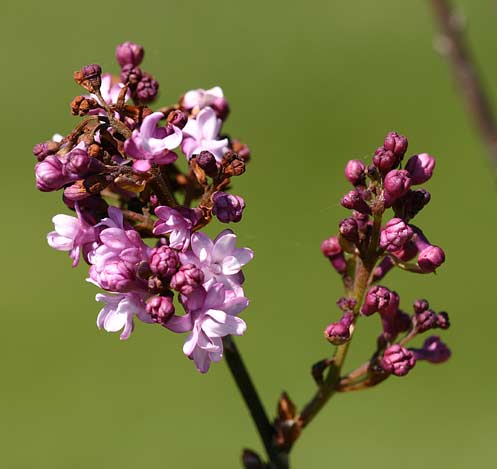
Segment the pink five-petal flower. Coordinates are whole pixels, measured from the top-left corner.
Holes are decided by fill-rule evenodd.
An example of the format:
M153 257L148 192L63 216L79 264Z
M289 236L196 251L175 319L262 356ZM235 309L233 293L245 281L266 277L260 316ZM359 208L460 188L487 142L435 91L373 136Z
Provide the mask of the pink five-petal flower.
M108 332L116 332L121 330L120 339L124 340L128 339L134 328L134 318L136 317L142 321L148 323L153 322L150 316L146 311L145 294L140 292L128 292L130 293L108 294L96 294L96 300L106 304L99 313L97 319L97 327Z
M232 290L236 296L243 296L243 290L241 286L244 280L241 270L253 257L253 251L248 248L236 248L237 237L232 231L228 229L221 232L213 241L205 234L201 232L194 233L191 238L191 249L185 253L180 254L180 259L183 264L191 263L195 265L203 271L205 280L205 285L209 285L213 283L221 283L228 290Z
M200 288L196 290L187 298L182 301L190 316L193 327L184 344L183 351L189 358L193 360L198 370L203 373L207 372L212 361L216 362L221 360L223 351L222 337L230 334L235 335L242 335L246 329L246 323L236 316L248 306L248 299L244 297L235 297L227 295L222 283L211 284L209 289Z
M185 137L182 144L182 150L189 160L194 155L204 151L210 151L219 163L228 147L228 138L218 140L220 130L222 122L216 115L215 111L211 107L206 107L199 112L196 118L190 118L183 130Z
M190 236L192 227L198 222L199 218L198 210L193 209L183 208L174 209L167 206L160 206L155 209L155 214L159 218L154 225L153 233L157 235L164 234L170 234L169 241L169 247L180 250L186 250L190 243Z
M133 130L131 138L125 141L124 147L127 154L136 160L133 166L137 171L148 171L151 167L151 163L162 164L168 164L173 162L177 159L177 155L172 150L180 145L183 137L182 131L178 127L169 124L165 127L158 127L158 123L165 115L160 112L155 112L145 117L140 128Z
M53 248L57 250L70 252L70 257L73 261L73 267L78 266L81 250L82 250L85 261L87 261L89 252L94 246L96 239L96 235L95 228L87 223L83 218L77 204L76 205L77 218L63 214L55 215L52 220L54 224L55 230L47 234L47 238L48 244Z

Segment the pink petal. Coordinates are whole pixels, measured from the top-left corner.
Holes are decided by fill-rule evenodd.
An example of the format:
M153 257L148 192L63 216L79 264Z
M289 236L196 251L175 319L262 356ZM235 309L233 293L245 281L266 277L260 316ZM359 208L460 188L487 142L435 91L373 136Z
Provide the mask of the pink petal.
M191 240L191 246L194 253L201 262L210 262L211 252L213 248L213 244L210 238L205 234L201 232L197 232L192 235Z
M142 124L140 128L140 133L144 139L148 139L154 136L157 126L158 122L164 117L164 114L160 112L154 112L143 119Z
M231 230L225 230L218 235L214 241L214 246L211 254L212 258L212 262L221 263L225 257L232 255L235 249L237 237Z

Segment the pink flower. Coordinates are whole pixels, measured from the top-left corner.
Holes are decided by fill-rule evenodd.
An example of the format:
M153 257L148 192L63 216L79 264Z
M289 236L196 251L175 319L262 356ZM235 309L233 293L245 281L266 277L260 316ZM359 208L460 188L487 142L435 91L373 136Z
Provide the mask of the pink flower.
M237 297L227 294L222 284L215 283L207 291L203 288L196 289L183 303L188 314L180 318L182 321L173 325L172 320L165 326L173 330L184 331L184 326L190 323L193 327L184 344L183 351L189 358L193 360L198 370L203 373L207 372L212 361L216 362L221 360L223 353L222 337L230 334L235 335L242 335L246 329L246 323L236 316L248 306L248 299L244 297Z
M228 229L221 232L213 241L205 234L201 232L194 233L191 237L191 250L184 253L180 254L180 261L184 264L193 264L203 271L204 275L204 285L209 285L213 283L221 283L225 289L233 291L236 296L243 296L243 290L241 286L244 280L241 270L253 257L253 251L248 248L236 248L237 236L230 230Z
M124 85L121 83L112 84L112 75L109 73L104 73L101 77L101 84L100 91L103 98L106 103L110 105L116 104L120 93ZM92 94L91 97L94 99L98 100L97 96ZM130 98L130 93L128 92L126 96L126 100Z
M96 300L106 304L99 313L97 319L97 327L108 332L116 332L121 330L120 339L124 340L128 339L134 328L134 319L135 317L144 322L149 323L153 322L146 310L146 304L144 300L144 293L130 292L129 293L109 294L96 294Z
M192 90L187 92L183 97L181 104L185 109L190 110L194 109L197 110L201 110L208 106L210 107L217 102L224 100L224 94L222 89L218 86L212 88L207 90L201 89Z
M54 224L55 230L47 234L47 239L49 246L57 250L70 252L70 257L73 261L73 267L78 266L81 251L86 262L88 258L88 254L93 247L96 240L95 228L85 222L82 216L77 204L76 205L77 218L62 214L56 215L52 220Z
M198 222L199 218L198 212L193 209L183 208L173 209L167 206L160 206L155 209L155 213L159 218L155 223L153 233L157 235L162 234L170 234L169 239L169 247L180 250L186 250L190 243L190 236L192 227Z
M209 151L215 156L216 160L220 162L228 147L228 138L218 140L220 130L222 122L216 115L215 111L211 107L206 107L197 114L196 118L190 118L183 130L185 137L182 144L182 150L189 160L194 155L198 154L203 151Z
M163 113L155 112L144 118L140 129L133 130L131 138L127 140L124 145L126 153L136 160L133 166L135 170L144 172L150 169L152 163L161 164L168 164L173 162L177 159L177 155L172 150L180 145L183 137L182 131L178 127L169 124L165 127L157 127L158 122L164 117Z

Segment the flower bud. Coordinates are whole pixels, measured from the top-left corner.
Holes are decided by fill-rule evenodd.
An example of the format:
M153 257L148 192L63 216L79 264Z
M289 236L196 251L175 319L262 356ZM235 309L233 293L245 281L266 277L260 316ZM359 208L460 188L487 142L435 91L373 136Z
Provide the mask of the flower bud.
M404 262L409 261L416 257L418 253L418 249L416 245L412 239L405 243L401 249L391 253L396 257L396 258Z
M133 86L137 85L141 80L143 75L141 70L139 67L131 65L132 64L128 64L123 67L121 71L120 77L121 83L128 83Z
M419 314L429 309L429 304L427 300L423 299L418 299L413 303L413 307L415 314Z
M346 208L351 210L355 210L360 213L365 214L371 214L371 209L365 201L360 191L355 189L346 194L341 200L341 205Z
M386 371L396 376L404 376L415 366L416 360L414 353L398 344L395 344L387 348L380 363L381 367Z
M238 222L241 220L243 211L245 207L245 202L241 197L220 191L213 193L212 200L214 204L212 212L222 223Z
M347 268L346 260L344 256L338 239L335 235L321 242L321 251L330 261L335 270L340 274L346 273Z
M57 155L48 155L43 161L35 164L36 186L40 191L47 192L57 190L59 189L68 182L68 178L63 173L64 165Z
M339 230L340 234L344 239L353 243L356 243L359 239L358 225L356 220L351 217L342 220L339 224Z
M246 168L245 169L245 164L244 160L240 158L237 154L229 150L223 157L222 164L223 172L226 177L238 176L244 173Z
M417 360L424 360L434 364L442 363L448 360L451 356L451 352L449 348L441 341L439 336L432 336L427 338L423 345L422 349L414 349L412 350Z
M91 64L81 68L79 71L74 72L73 76L75 81L84 88L91 93L99 92L101 84L101 75L102 71L101 67L97 64Z
M399 198L406 194L409 189L411 185L411 180L409 174L406 170L392 170L386 174L384 181L385 202L387 206L391 206L394 201Z
M382 279L394 266L395 265L391 257L387 256L382 259L382 260L375 269L374 272L373 281L376 282Z
M169 281L178 270L179 258L176 250L172 249L169 246L163 245L156 248L152 249L150 257L150 269L152 273L159 276L167 281Z
M437 326L437 315L433 310L427 309L423 311L415 314L413 319L417 332L422 333Z
M245 144L235 139L233 139L231 143L233 151L243 160L246 162L250 159L250 151L249 147Z
M345 168L345 177L351 184L355 186L364 183L365 179L365 166L363 162L359 160L349 160Z
M215 111L219 119L224 120L226 119L228 115L230 110L229 105L227 101L224 97L217 97L210 103L210 107L212 107Z
M151 76L147 74L143 74L142 78L138 83L136 87L136 95L140 102L148 103L154 100L157 96L159 88L159 83Z
M163 325L167 323L175 311L172 294L171 296L154 296L149 299L146 304L146 310L150 315L153 321Z
M180 268L172 278L170 284L171 288L178 291L184 295L188 295L192 293L195 289L200 287L203 283L204 279L204 275L202 271L193 264L184 264Z
M407 221L413 218L430 202L431 196L429 192L421 188L422 189L410 190L402 197L395 201L392 207L396 216Z
M87 154L86 150L79 148L74 148L71 152L67 154L68 159L64 167L64 173L68 175L73 175L79 177L84 177L88 172L90 165L91 159Z
M206 175L210 177L214 177L218 174L219 170L214 156L211 152L207 151L203 151L196 155L195 157L198 164L204 171Z
M398 166L400 159L398 155L391 151L387 150L383 147L379 147L375 152L373 159L373 163L379 170L383 174L387 173L394 168Z
M69 186L64 188L64 198L67 202L69 200L74 202L77 201L81 201L93 195L89 192L85 186L84 180L78 180Z
M128 65L130 65L134 67L140 65L143 59L144 55L144 51L143 47L133 42L128 41L121 44L116 47L116 57L117 61L121 67Z
M435 271L438 267L444 263L445 259L445 254L443 250L439 247L434 245L430 245L421 251L418 256L418 260L417 264L424 273L431 273Z
M71 114L75 116L85 116L93 109L100 107L95 99L82 96L76 96L71 103Z
M33 148L32 152L39 162L43 161L46 157L55 153L58 148L58 144L52 141L47 141L49 142L44 142L36 144Z
M450 326L450 322L448 314L445 312L440 312L437 316L437 327L444 330L449 328Z
M384 141L384 149L391 151L402 159L402 158L407 150L408 146L408 141L406 137L402 135L400 135L396 132L392 131L387 134Z
M398 309L393 315L387 316L382 316L382 320L383 330L381 337L386 343L391 342L395 340L399 333L408 331L411 327L411 317L406 313Z
M376 312L379 312L383 315L392 315L396 313L399 305L399 297L396 292L390 290L386 287L375 285L368 290L364 303L361 309L361 313L367 317Z
M181 129L185 126L188 120L188 118L186 114L180 110L175 110L171 112L170 112L167 117L167 121L168 123Z
M409 173L411 178L412 184L415 185L421 184L428 181L432 176L435 166L435 159L427 153L423 153L421 154L412 156L408 161L405 168Z
M385 228L381 231L380 238L380 247L389 252L393 252L402 248L406 242L412 238L413 234L413 230L400 218L394 218L387 222Z
M346 342L350 339L350 327L353 321L354 314L350 312L346 312L338 322L332 323L325 329L324 333L327 340L334 345L340 345Z

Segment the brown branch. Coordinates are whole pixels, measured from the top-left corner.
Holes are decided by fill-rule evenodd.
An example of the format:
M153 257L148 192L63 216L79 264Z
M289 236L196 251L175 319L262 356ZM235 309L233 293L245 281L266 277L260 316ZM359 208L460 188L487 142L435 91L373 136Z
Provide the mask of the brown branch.
M461 25L460 19L455 13L450 0L430 0L441 35L440 47L441 53L447 56L451 63L453 72L466 106L475 123L488 150L493 163L497 168L497 126L493 110L476 67L474 58L466 42Z

